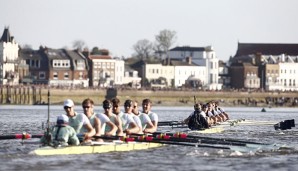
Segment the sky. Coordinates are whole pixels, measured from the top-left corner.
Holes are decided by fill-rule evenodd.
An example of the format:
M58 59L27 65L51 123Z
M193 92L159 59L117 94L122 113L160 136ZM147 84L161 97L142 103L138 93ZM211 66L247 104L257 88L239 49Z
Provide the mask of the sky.
M94 47L109 49L112 56L125 57L131 56L134 52L133 47L139 40L147 39L154 43L155 37L162 30L168 30L175 31L177 38L172 48L179 46L204 47L209 46L213 47L219 59L225 61L236 54L238 43L298 43L298 13L297 9L298 5L298 0L0 0L0 32L1 36L5 27L9 27L10 33L21 46L25 45L29 45L34 49L38 49L40 45L52 48L67 48L72 49L74 41L78 40L83 41L90 50Z

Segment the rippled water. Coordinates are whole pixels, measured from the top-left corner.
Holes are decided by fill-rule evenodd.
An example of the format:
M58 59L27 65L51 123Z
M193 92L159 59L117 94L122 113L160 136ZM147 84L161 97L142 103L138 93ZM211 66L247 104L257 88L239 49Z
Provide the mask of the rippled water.
M257 151L237 152L229 150L225 150L179 146L172 145L159 148L141 151L123 152L117 152L102 154L73 155L51 156L43 157L27 154L40 145L36 144L37 139L27 140L22 144L22 140L0 140L0 162L1 170L76 170L80 169L89 170L213 170L276 170L280 171L285 170L297 170L298 152L297 148L298 144L298 134L297 127L282 132L274 130L272 125L261 125L257 126L242 126L230 127L221 134L211 134L203 136L240 139L247 141L253 141L276 144L276 147L283 146L291 147L280 149L272 150L274 147ZM48 113L48 106L0 106L0 135L19 133L26 132L33 134L43 133L42 126L42 122L46 122ZM229 115L233 119L243 118L251 120L266 121L272 121L276 122L288 119L294 119L298 121L298 108L268 108L266 112L260 112L262 108L224 108ZM192 109L189 107L154 107L153 109L159 116L161 121L181 120L188 116ZM64 112L61 106L51 106L50 111L50 120L55 122L56 116ZM97 112L101 112L101 107L96 107ZM77 112L82 112L81 108L77 107ZM167 128L174 132L176 129Z

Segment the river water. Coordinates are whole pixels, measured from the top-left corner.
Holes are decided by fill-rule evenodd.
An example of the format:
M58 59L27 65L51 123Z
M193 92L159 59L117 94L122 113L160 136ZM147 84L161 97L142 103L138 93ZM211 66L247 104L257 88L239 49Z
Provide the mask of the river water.
M102 154L71 155L53 156L37 156L28 153L38 147L37 139L26 140L23 144L21 140L0 140L0 170L76 170L80 169L87 170L177 170L223 170L269 170L274 171L293 170L297 170L298 166L298 132L297 127L283 131L276 131L272 125L258 125L256 126L241 126L229 127L224 133L203 135L210 137L229 138L267 143L276 144L276 148L273 147L254 151L249 150L244 152L239 152L231 150L224 150L208 148L202 148L170 145L159 148L141 151L123 152L117 152ZM42 122L46 122L49 111L51 121L54 122L59 114L65 113L62 106L50 106L50 111L47 106L18 106L2 105L0 108L0 135L12 134L26 132L33 134L43 133ZM244 118L248 120L265 121L270 121L277 122L289 119L294 119L298 122L298 108L268 108L266 112L261 112L261 108L230 108L226 107L225 110L229 114L231 119L237 119ZM162 107L154 106L152 110L159 114L160 121L181 120L188 116L192 109L191 107ZM102 112L101 107L97 106L95 111ZM76 107L77 112L82 112L81 107ZM176 129L166 128L174 133ZM276 149L281 146L285 148Z

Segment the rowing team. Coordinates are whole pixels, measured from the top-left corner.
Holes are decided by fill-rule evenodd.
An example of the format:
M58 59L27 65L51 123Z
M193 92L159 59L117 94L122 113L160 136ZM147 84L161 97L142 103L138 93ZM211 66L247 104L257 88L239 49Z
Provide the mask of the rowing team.
M208 128L212 126L212 125L216 125L229 119L229 117L227 113L224 110L218 106L218 102L214 101L211 101L206 104L196 103L194 106L194 111L189 115L190 116L183 121L188 124L188 126L191 130L195 130Z
M117 97L111 100L104 100L102 105L104 111L101 113L95 113L94 108L94 103L92 99L87 98L82 102L82 106L84 113L76 113L74 110L74 102L70 99L64 100L64 109L66 113L57 117L57 124L49 130L41 140L44 145L49 144L54 146L63 145L78 145L80 142L77 135L82 135L84 143L90 141L93 136L122 136L125 134L136 134L151 133L157 131L158 115L151 111L152 102L148 99L144 99L142 102L142 113L138 109L138 101L126 100L124 104L124 113L120 109L120 101ZM97 141L102 141L101 139L97 139Z

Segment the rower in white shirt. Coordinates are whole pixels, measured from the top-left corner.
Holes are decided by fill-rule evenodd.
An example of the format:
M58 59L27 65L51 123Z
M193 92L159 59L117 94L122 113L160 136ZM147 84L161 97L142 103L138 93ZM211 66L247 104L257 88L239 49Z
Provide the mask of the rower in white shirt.
M124 113L120 111L120 100L118 98L114 98L113 100L112 98L113 109L113 113L117 115L120 119L122 123L122 129L124 133L129 134L134 133L139 131L139 129L132 117L131 115L125 114Z
M126 114L133 118L134 122L137 126L137 128L134 128L130 130L130 133L140 134L144 133L142 131L142 126L141 121L139 117L133 114L132 109L133 111L133 104L132 100L126 100L124 104L124 108L125 112L124 115Z
M122 125L121 119L115 114L112 111L112 102L109 100L105 100L103 102L103 106L104 112L103 114L107 116L110 120L116 127L116 132L112 135L116 136L115 135L119 136L123 136ZM110 127L112 126L106 125L105 130L105 132L108 132L112 130L114 128Z
M137 116L138 116L141 122L141 126L143 133L149 133L154 131L154 126L152 122L151 121L151 120L148 115L141 112L139 112L138 106L138 102L136 101L133 102L133 107L132 112Z
M150 132L152 133L157 131L158 121L158 115L155 113L151 111L152 105L152 103L150 99L144 99L142 103L143 111L142 113L147 114L149 117L153 125L153 127L152 128L148 128L146 132Z
M82 106L84 113L88 118L91 124L95 130L96 134L95 134L96 136L107 135L107 136L114 135L117 129L117 128L110 120L106 115L102 114L96 114L94 111L94 101L91 99L87 98L82 102ZM109 125L112 129L109 131L105 132L105 129L106 125Z

